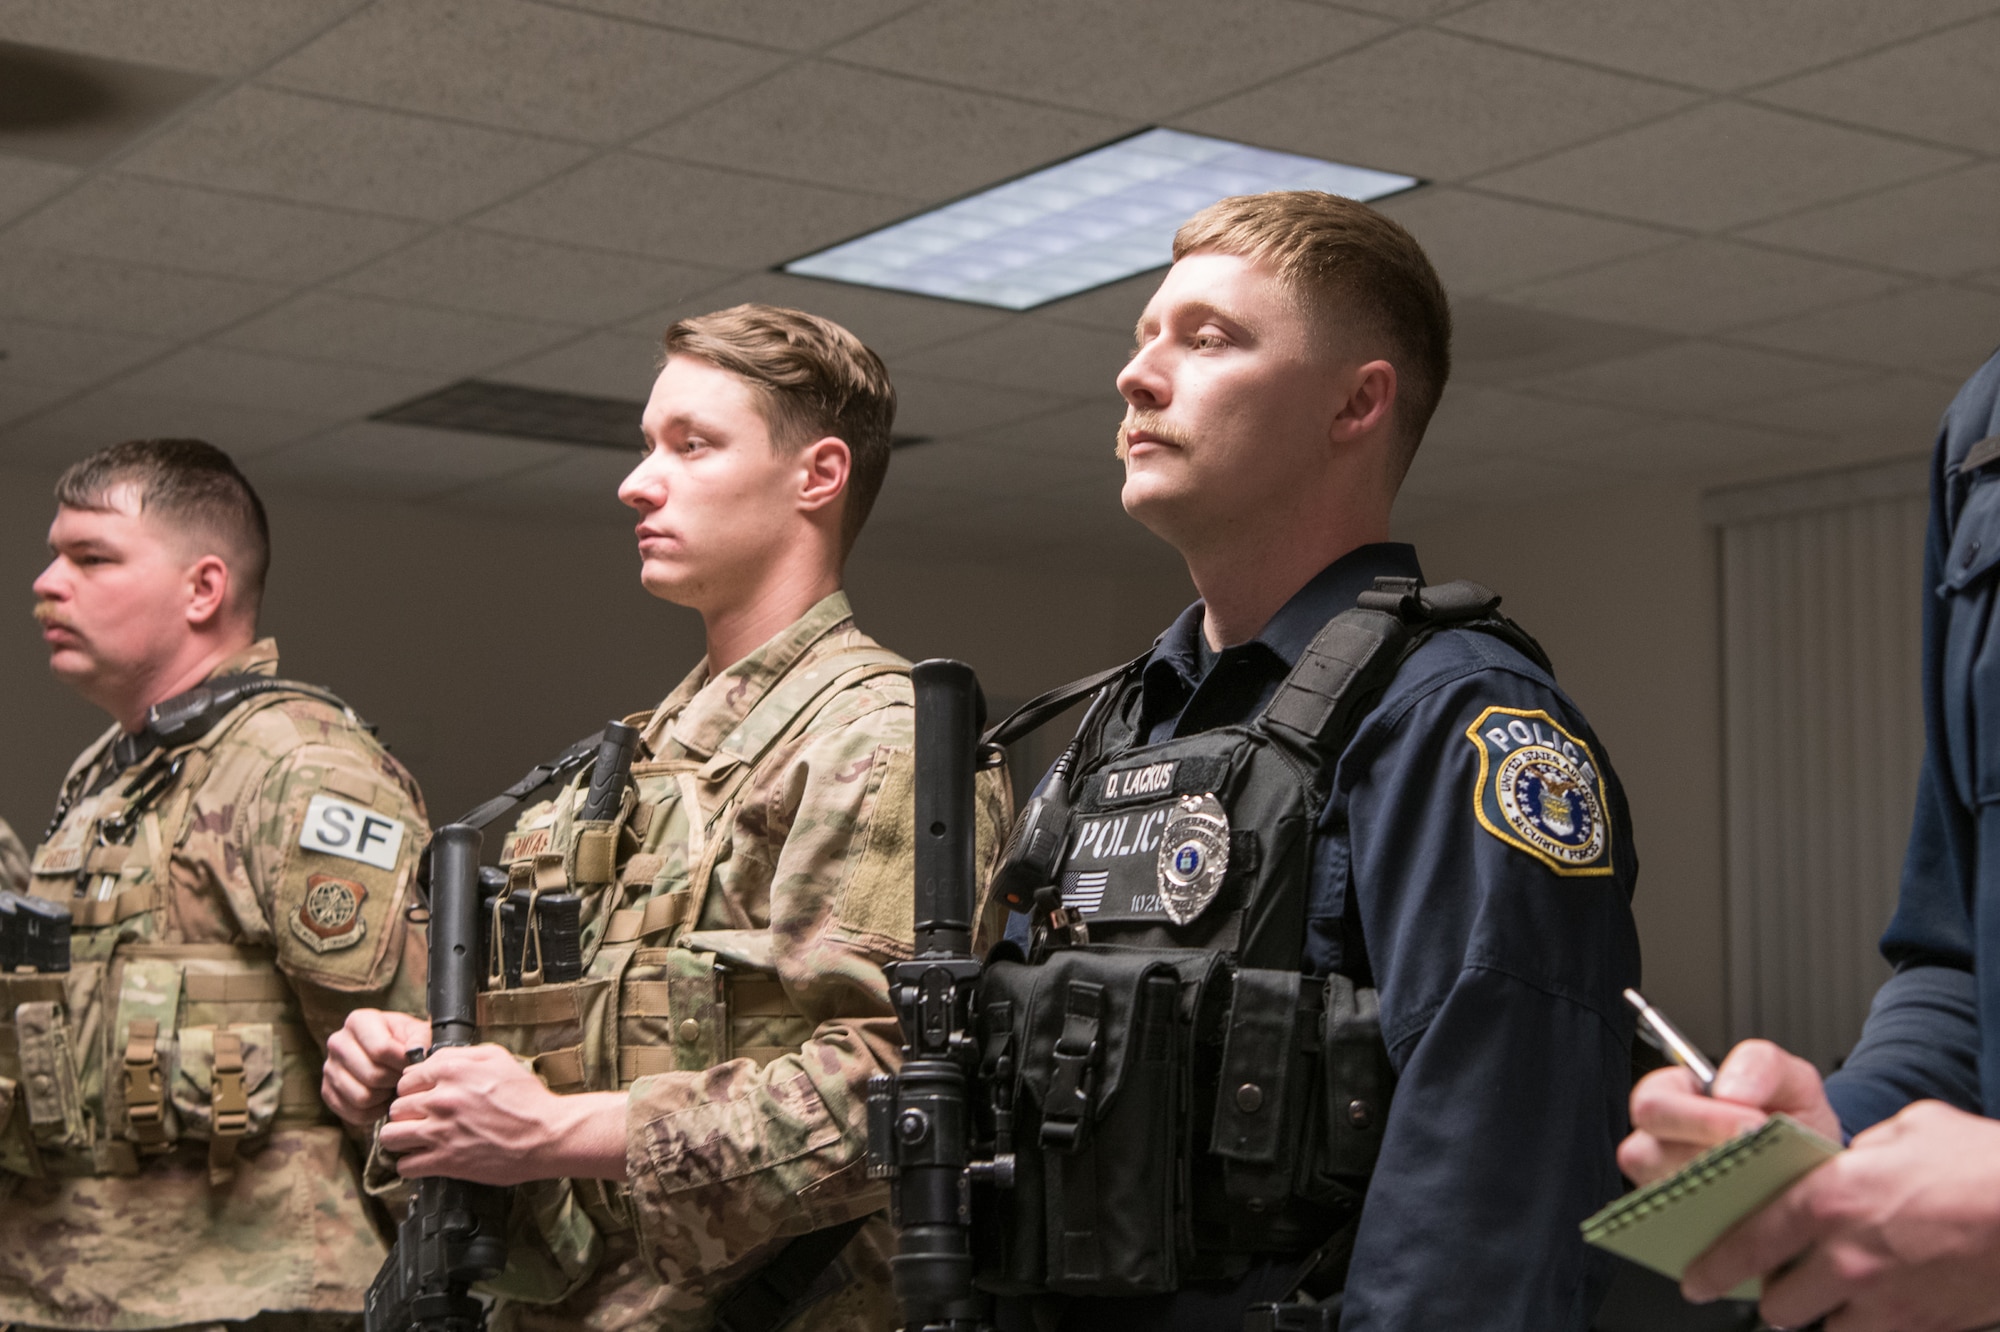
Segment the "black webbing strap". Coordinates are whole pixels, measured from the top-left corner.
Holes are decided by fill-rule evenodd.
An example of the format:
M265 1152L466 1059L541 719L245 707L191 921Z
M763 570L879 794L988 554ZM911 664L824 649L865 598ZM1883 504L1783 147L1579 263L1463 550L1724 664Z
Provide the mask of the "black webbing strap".
M595 753L603 738L602 730L571 745L555 758L538 765L499 795L482 803L456 821L480 830L496 820L545 784L574 775Z
M1146 660L1148 655L1048 691L1024 704L982 736L982 745L1007 745L1023 737Z
M779 1254L722 1301L717 1310L714 1325L719 1332L775 1332L839 1286L841 1277L834 1265L837 1257L870 1218L866 1216L809 1233L792 1241Z
M1498 612L1500 597L1481 585L1463 580L1428 588L1415 578L1382 578L1358 597L1356 607L1333 618L1315 637L1271 699L1263 718L1316 746L1335 749L1344 743L1358 717L1377 700L1407 656L1436 630L1463 627L1496 634L1548 671L1551 665L1537 642Z

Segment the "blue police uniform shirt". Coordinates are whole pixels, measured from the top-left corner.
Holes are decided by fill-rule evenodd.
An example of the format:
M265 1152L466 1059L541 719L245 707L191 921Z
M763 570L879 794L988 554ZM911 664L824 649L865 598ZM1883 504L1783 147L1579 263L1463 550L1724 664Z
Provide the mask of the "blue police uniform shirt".
M1626 1130L1632 1024L1620 990L1639 981L1638 943L1628 904L1637 866L1624 796L1584 718L1545 672L1498 637L1468 630L1437 633L1407 661L1337 762L1335 791L1318 825L1309 893L1306 971L1319 976L1336 969L1379 989L1384 1036L1399 1080L1351 1262L1341 1327L1349 1332L1431 1329L1584 1332L1609 1280L1609 1259L1581 1244L1577 1223L1622 1190L1613 1152ZM1358 547L1313 578L1252 641L1224 649L1203 670L1200 602L1179 616L1142 667L1141 726L1150 743L1255 717L1317 632L1380 576L1421 577L1413 548L1387 543Z
M1896 970L1877 994L1860 1041L1827 1085L1828 1095L1849 1135L1890 1116L1915 1099L1938 1098L1962 1109L2000 1118L2000 625L1995 603L2000 557L2000 432L2000 352L1962 387L1944 417L1934 452L1923 576L1923 694L1926 747L1897 909L1882 940L1882 953Z

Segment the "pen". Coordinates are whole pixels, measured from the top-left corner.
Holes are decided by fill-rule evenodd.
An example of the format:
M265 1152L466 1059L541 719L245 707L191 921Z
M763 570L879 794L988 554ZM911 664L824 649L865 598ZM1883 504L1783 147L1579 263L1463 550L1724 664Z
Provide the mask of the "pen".
M1623 992L1625 998L1638 1013L1639 1031L1641 1037L1685 1068L1695 1077L1704 1096L1711 1094L1716 1070L1694 1045L1662 1014L1634 989L1626 988Z

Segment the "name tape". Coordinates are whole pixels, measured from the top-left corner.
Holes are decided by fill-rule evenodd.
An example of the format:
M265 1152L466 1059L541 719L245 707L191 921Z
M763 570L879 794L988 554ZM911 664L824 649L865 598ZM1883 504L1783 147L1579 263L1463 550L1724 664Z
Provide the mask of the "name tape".
M304 849L345 858L386 870L394 869L405 831L401 821L323 793L311 797L298 844Z

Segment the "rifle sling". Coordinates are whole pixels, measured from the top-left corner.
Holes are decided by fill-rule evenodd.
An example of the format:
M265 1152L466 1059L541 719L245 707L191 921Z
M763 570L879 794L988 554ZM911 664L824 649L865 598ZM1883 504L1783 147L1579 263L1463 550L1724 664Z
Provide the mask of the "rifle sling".
M871 1217L864 1216L796 1238L773 1259L723 1300L717 1310L715 1325L719 1332L775 1332L842 1284L843 1278L834 1260Z

